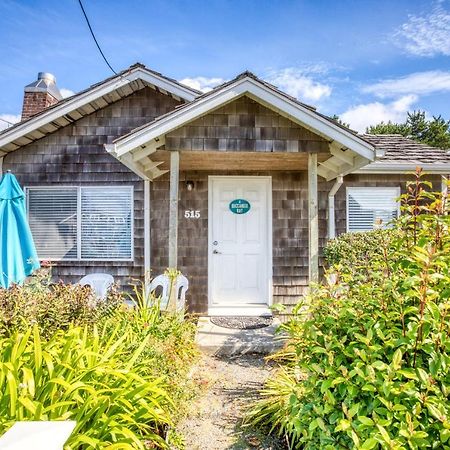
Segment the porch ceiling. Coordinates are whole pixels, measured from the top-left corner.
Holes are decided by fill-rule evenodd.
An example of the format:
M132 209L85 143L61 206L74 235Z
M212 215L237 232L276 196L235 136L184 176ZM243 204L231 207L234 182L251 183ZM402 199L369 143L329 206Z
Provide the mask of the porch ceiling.
M208 170L213 171L273 171L288 170L292 171L301 170L307 170L308 164L308 153L288 153L246 152L197 151L180 151L180 171ZM164 171L170 170L170 151L166 150L158 150L152 155L152 159L162 163L157 167ZM330 153L318 153L318 161L322 162L326 160L330 157Z

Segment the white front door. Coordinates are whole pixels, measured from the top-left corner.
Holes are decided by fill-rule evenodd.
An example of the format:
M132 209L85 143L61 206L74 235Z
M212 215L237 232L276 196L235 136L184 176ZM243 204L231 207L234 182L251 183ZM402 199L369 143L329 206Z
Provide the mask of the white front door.
M230 177L210 177L209 234L209 313L238 315L243 314L258 314L269 311L271 279L271 247L270 230L271 180L267 177Z

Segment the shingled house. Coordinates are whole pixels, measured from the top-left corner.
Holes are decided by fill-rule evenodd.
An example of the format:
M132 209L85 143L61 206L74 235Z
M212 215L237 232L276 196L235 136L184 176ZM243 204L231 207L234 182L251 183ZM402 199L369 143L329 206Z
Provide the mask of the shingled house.
M123 285L140 278L148 271L158 275L167 267L177 267L190 279L189 310L200 313L238 315L267 313L272 303L293 304L311 281L318 280L321 250L327 239L343 232L368 230L385 223L400 213L396 199L405 186L408 175L419 164L437 188L441 187L441 176L450 173L450 156L446 152L417 143L396 135L372 136L355 133L248 72L204 94L140 65L136 65L67 99L61 99L53 75L40 73L38 80L25 88L23 120L0 134L2 170L11 170L26 189L29 220L40 257L54 261L54 276L72 283L90 272L109 272Z

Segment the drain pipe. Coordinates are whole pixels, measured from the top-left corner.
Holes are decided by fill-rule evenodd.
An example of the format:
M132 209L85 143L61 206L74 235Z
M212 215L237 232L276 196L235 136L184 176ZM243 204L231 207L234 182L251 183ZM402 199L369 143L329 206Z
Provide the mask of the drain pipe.
M343 176L339 175L336 180L328 194L328 238L331 239L335 238L336 234L335 219L335 195L343 183Z

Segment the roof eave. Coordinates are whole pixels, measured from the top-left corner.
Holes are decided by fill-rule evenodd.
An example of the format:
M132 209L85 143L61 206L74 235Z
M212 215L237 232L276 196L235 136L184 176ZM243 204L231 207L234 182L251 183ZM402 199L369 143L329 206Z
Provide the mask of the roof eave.
M379 162L375 162L353 172L351 173L360 174L399 174L407 172L414 172L417 167L421 167L426 173L445 174L450 174L450 163L423 163L417 162L403 163L389 162L391 163Z

